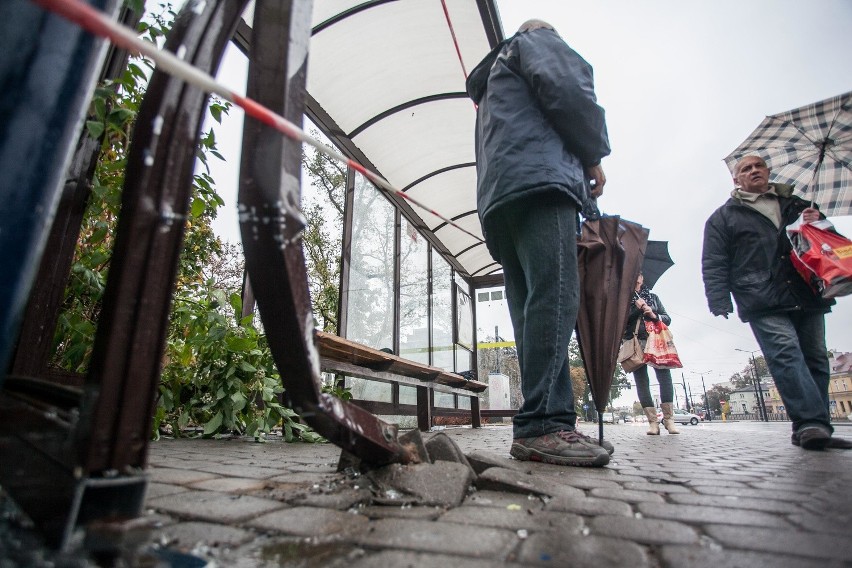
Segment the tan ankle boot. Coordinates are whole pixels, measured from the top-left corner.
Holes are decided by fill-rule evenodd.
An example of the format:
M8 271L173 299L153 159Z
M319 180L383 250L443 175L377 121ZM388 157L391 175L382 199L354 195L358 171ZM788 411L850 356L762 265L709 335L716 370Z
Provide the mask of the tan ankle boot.
M673 414L672 403L662 403L661 406L663 414L663 424L665 428L669 434L677 434L681 433L677 430L673 418Z
M660 435L660 430L655 407L644 407L643 410L647 418L649 426L649 430L647 431L647 435Z

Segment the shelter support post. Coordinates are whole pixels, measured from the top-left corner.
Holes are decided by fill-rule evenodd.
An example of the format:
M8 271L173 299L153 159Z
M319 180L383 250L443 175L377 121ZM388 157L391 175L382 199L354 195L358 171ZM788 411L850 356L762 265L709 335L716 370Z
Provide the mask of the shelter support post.
M239 192L240 224L247 269L272 354L281 375L287 403L319 433L349 453L372 465L420 460L398 440L396 427L352 404L321 392L319 356L317 351L302 241L306 221L300 210L301 144L286 138L259 120L247 116L245 121ZM301 123L305 108L305 87L311 30L312 2L305 0L283 0L279 2L258 2L255 6L249 60L248 97L296 124Z
M123 189L121 213L89 371L81 388L70 388L29 375L43 366L35 357L31 365L16 367L27 374L6 376L0 398L0 482L53 546L64 547L76 529L96 520L116 524L140 515L147 483L144 470L171 299L184 224L173 220L185 218L188 211L197 138L208 94L157 71L152 78L138 116ZM93 88L100 59L93 38L76 26L42 10L29 1L3 2L0 15L23 35L12 34L20 44L9 50L0 49L0 74L4 75L17 64L24 65L21 88L6 90L1 96L18 97L17 103L0 105L9 115L0 119L2 126L39 117L47 122L37 127L2 130L0 144L5 177L28 196L30 225L32 267L6 262L4 274L18 277L17 289L24 290L28 273L40 260L36 233L51 223L53 208L40 188L59 188L66 164L56 154L71 151L64 141L79 139L82 114ZM177 19L166 43L166 49L182 48L184 59L204 72L213 74L243 8L242 3L220 0ZM16 165L39 170L18 176L4 161L22 145L21 134L31 135L27 158ZM28 112L28 102L41 103L49 99L57 102L50 112ZM113 14L120 2L89 2ZM17 202L2 186L3 206ZM16 59L22 43L33 57ZM35 89L41 94L32 101L22 100ZM21 252L20 242L1 250ZM20 241L21 233L3 231ZM18 310L18 295L11 299ZM3 334L4 342L16 334ZM38 64L43 49L45 62ZM61 278L58 270L50 278Z
M471 396L470 398L472 419L472 428L481 428L481 418L480 401L478 396Z
M420 431L429 431L432 423L432 411L431 391L426 387L418 386L416 388L417 406L417 417L418 427Z

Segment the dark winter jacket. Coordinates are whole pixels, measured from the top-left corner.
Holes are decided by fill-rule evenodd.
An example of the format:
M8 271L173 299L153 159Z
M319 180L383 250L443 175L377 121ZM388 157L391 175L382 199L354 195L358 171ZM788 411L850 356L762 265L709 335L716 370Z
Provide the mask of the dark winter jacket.
M705 225L702 264L705 292L711 312L717 315L732 313L731 293L736 301L739 318L745 323L754 318L775 313L802 310L827 313L834 301L821 299L795 270L789 258L791 247L785 228L798 218L809 203L792 195L793 187L774 183L781 212L781 227L777 228L767 217L750 207L732 198L712 214Z
M475 141L477 169L477 205L482 226L492 211L518 199L553 192L566 194L581 207L588 198L584 168L596 165L610 152L603 110L595 101L592 67L567 45L555 31L541 28L516 34L497 45L471 73L467 81L467 92L478 106Z
M623 338L628 340L632 338L637 329L637 322L641 316L643 323L639 323L637 336L641 340L647 340L648 334L644 325L644 321L661 321L668 326L671 324L671 319L665 308L657 295L653 293L650 293L651 300L648 304L656 315L658 320L643 317L642 310L636 307L635 302L631 301L627 324Z

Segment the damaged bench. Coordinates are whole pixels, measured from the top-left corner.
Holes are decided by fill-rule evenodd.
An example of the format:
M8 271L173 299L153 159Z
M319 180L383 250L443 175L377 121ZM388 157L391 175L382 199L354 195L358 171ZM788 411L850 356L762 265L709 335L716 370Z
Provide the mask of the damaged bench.
M459 397L469 397L471 423L474 428L481 427L481 414L478 394L486 390L488 385L439 368L419 363L324 332L316 331L316 345L320 355L320 367L322 371L342 374L347 376L400 385L416 386L416 405L400 404L396 395L392 403L380 403L355 399L352 402L376 414L388 414L411 415L416 413L419 431L430 431L433 414L459 414L459 410L444 410L434 407L432 392L450 393Z

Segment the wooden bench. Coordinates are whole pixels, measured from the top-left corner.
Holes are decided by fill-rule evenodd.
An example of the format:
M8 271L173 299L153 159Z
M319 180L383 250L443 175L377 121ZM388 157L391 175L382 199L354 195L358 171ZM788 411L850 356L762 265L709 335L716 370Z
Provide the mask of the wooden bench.
M433 414L459 414L459 411L443 411L434 407L430 391L442 392L470 398L470 412L472 427L477 428L481 426L481 414L478 394L486 390L488 385L439 368L419 363L324 332L316 332L316 344L320 354L320 366L322 371L340 373L348 376L395 384L416 386L416 412L418 427L422 432L431 429ZM382 403L352 400L357 404L377 414L411 414L410 405L399 404L398 400L384 406L389 412L381 412Z

